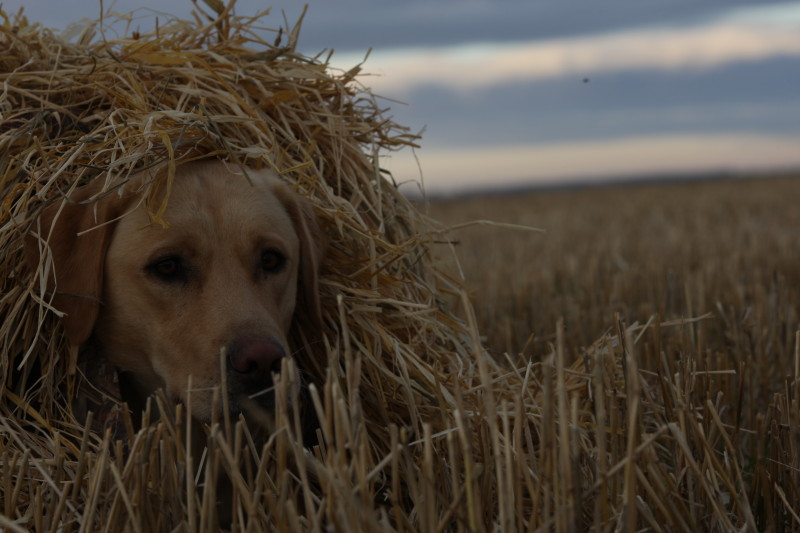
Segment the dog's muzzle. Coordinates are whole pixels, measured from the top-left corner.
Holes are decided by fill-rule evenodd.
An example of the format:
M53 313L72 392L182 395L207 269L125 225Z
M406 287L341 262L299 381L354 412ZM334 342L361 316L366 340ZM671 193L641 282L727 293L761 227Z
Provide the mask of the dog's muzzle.
M231 342L226 351L227 361L228 392L231 399L238 399L233 403L240 404L246 398L251 400L261 407L266 408L272 408L275 404L275 383L272 375L280 374L282 364L287 352L281 343L270 337L243 337Z

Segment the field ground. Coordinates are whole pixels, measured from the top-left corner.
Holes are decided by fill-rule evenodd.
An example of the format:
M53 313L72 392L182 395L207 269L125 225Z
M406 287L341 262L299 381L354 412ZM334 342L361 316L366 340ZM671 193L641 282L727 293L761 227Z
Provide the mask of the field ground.
M493 351L536 352L536 346L553 340L557 319L564 319L568 342L573 351L590 344L614 325L617 312L628 322L646 322L655 314L666 320L715 314L708 328L720 335L706 339L716 350L729 346L733 339L746 335L754 356L776 355L773 365L790 362L800 302L800 178L770 178L628 185L480 196L430 201L429 214L447 226L482 220L541 228L542 234L483 225L456 230L451 233L484 336Z
M660 459L636 455L636 473L627 478L637 499L638 519L622 519L631 527L725 529L738 526L776 531L800 529L800 478L798 364L796 337L800 308L800 178L782 177L611 186L585 189L544 191L430 201L429 214L447 225L483 220L539 227L545 234L480 225L451 231L486 345L515 364L546 361L555 349L566 355L567 365L598 351L592 344L607 332L625 337L624 328L635 323L650 325L624 360L639 366L642 403L632 400L629 380L626 400L618 404L618 418L624 419L632 408L645 428L635 439L680 427L682 434L660 448ZM654 471L670 471L670 490L688 508L674 513L658 508L658 492L668 490L652 478ZM583 470L603 479L596 459L606 449L601 432L591 432L584 450L592 466ZM601 510L603 495L586 491L589 517L571 523L609 527ZM694 469L698 482L718 489L682 486L681 475ZM569 520L552 513L557 529L568 530ZM682 326L659 327L694 317L705 318ZM613 401L607 412L594 408L593 421L614 411Z

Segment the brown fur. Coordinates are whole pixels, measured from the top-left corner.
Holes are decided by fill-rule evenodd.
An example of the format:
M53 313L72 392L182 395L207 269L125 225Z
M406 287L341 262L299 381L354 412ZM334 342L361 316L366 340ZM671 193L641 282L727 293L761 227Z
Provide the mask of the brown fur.
M290 355L287 336L299 298L316 328L321 324L317 274L323 250L321 230L309 203L291 192L270 170L248 170L249 181L237 167L216 161L203 161L179 166L164 217L168 227L153 223L141 194L112 194L94 203L83 203L99 191L90 186L75 192L67 203L58 202L45 210L40 225L42 239L30 238L26 255L33 269L39 266L42 240L46 241L52 256L52 306L66 314L62 320L68 342L77 347L92 340L102 355L132 376L141 394L148 394L162 387L174 398L186 400L191 375L191 405L193 417L208 422L212 416L212 389L222 381L221 367L225 369L231 409L237 411L252 403L248 398L272 386L271 374L279 365L251 373L250 365ZM285 257L283 267L271 269L274 258ZM262 396L257 402L269 408L271 397Z

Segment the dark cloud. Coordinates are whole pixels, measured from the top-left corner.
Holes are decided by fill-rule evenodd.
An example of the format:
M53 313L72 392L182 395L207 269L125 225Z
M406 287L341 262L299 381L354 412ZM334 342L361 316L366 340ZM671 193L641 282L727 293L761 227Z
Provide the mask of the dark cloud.
M644 135L721 133L800 133L800 58L794 57L752 62L739 62L705 70L641 70L591 75L586 82L582 76L561 77L547 80L510 83L460 94L438 87L417 88L408 95L411 106L393 106L393 113L398 121L417 130L426 127L424 145L430 147L520 144L583 140L603 140Z
M693 24L716 17L736 7L777 5L788 2L776 0L608 0L593 2L581 0L438 0L389 1L347 0L343 1L317 0L310 3L302 34L301 46L308 52L316 52L323 48L334 48L340 51L362 51L368 48L383 49L398 47L451 45L475 42L504 42L566 37L619 30L634 27ZM295 20L301 9L297 3L284 0L273 4L279 13L282 7L290 20ZM256 0L240 1L240 12L252 9Z
M363 52L370 48L383 49L402 47L452 45L479 42L504 42L576 36L645 26L694 24L716 17L737 7L787 4L787 0L605 0L588 2L583 0L310 0L300 44L303 51L312 54L331 47L341 52ZM50 0L3 0L5 11L14 13L23 5L31 20L62 29L72 22L86 17L95 18L100 14L100 1L67 2ZM139 29L146 31L154 25L156 12L188 18L194 5L188 0L105 0L103 8L126 12L137 9ZM265 24L276 27L284 24L283 14L292 25L302 13L304 3L294 0L238 0L235 11L241 15L251 15L270 7L273 13Z

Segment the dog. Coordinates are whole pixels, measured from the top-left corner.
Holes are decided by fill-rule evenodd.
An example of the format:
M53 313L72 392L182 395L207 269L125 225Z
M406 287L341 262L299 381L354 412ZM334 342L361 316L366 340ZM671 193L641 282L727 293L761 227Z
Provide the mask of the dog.
M141 192L147 174L143 172L99 198L101 183L77 188L66 201L57 201L44 209L38 228L25 245L29 266L53 265L47 274L50 304L64 315L61 319L67 340L75 348L90 346L129 377L136 395L144 398L159 389L188 406L194 419L209 423L226 407L233 414L272 410L276 401L273 376L280 375L282 364L292 353L287 339L299 304L304 310L305 327L322 328L318 270L326 248L322 229L309 201L293 192L270 169L253 170L216 160L201 160L177 166L161 224L153 215L165 198L164 188L146 197ZM213 390L225 381L228 401L215 402ZM295 384L290 391L290 402L298 399L299 376L280 376Z

